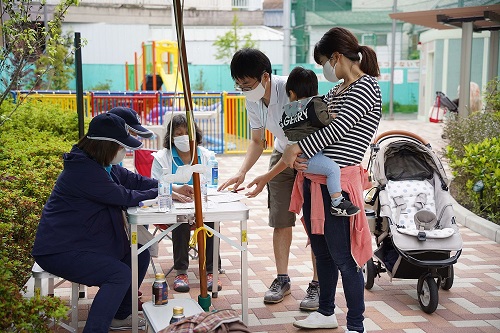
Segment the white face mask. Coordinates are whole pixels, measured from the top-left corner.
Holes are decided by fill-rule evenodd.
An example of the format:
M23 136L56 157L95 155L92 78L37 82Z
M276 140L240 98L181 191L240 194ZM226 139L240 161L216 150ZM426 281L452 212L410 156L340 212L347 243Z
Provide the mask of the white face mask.
M265 92L265 88L262 84L262 82L260 82L255 89L248 91L243 91L243 93L248 101L255 102L257 102L264 97Z
M189 137L188 135L183 135L179 136L173 137L174 145L179 151L183 152L187 152L190 150Z
M126 150L124 147L120 146L120 148L117 153L113 159L110 163L112 165L116 165L123 161L124 158L126 154Z
M337 63L334 64L336 65L332 67L329 60L323 65L323 74L326 80L330 81L331 82L338 82L340 79L336 76L335 72L335 68L337 64Z

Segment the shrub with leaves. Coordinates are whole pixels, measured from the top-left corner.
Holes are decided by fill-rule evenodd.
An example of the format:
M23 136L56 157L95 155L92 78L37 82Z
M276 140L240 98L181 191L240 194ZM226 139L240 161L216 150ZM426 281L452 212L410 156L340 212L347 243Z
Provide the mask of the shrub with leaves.
M465 185L461 187L459 192L461 197L467 198L467 202L471 205L472 210L494 222L500 225L500 137L494 137L483 140L480 144L468 144L464 146L464 152L462 157L458 157L453 148L449 147L447 153L450 158L450 166L453 170L454 182ZM482 184L479 186L474 184Z
M475 112L464 118L449 119L444 128L444 135L448 140L448 145L444 154L450 163L454 178L451 185L452 192L458 202L480 216L494 221L500 225L499 198L500 194L498 173L500 169L500 156L498 150L500 134L500 95L499 82L496 78L488 84L489 89L485 96L487 107L486 112ZM480 205L479 194L472 189L474 184L481 179L485 187L483 194L483 200L488 202Z
M500 112L500 78L498 77L488 82L484 96L486 107L486 111Z
M23 298L18 285L12 282L13 278L13 273L19 269L20 263L17 261L11 261L8 259L8 251L6 246L0 238L0 324L0 332L28 332L39 333L52 331L48 326L50 318L57 320L65 318L68 308L64 305L62 300L56 297L35 297L28 299Z
M76 113L63 111L59 107L34 101L20 105L16 112L12 113L13 104L5 103L0 106L0 116L4 121L0 135L0 249L5 250L0 252L0 331L27 332L47 332L47 317L62 318L66 309L57 298L23 299L20 292L31 275L31 268L34 262L31 252L38 224L43 207L54 186L56 180L63 167L62 154L69 151L78 138L78 123Z

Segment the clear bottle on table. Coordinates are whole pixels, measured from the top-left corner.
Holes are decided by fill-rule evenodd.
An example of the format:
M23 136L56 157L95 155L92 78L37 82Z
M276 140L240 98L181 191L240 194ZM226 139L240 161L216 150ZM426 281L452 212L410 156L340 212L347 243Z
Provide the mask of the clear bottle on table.
M161 212L169 212L172 207L172 183L169 175L164 171L158 183L158 210Z
M210 175L208 187L215 188L219 187L218 186L218 162L215 156L216 154L213 152L211 152L208 162L208 164Z
M202 174L200 174L200 182L201 192L202 206L204 206L206 207L208 200L208 181L206 175Z

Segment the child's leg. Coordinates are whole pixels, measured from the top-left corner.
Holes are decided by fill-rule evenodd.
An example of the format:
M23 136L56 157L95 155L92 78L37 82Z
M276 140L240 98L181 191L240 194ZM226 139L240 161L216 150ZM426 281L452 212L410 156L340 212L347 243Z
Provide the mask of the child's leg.
M330 158L323 155L322 152L319 152L309 159L308 164L307 172L310 173L324 175L327 177L327 187L331 197L334 198L340 198L341 196L340 173L340 169L337 163Z
M339 216L350 216L355 215L360 212L360 208L352 204L349 200L345 200L341 193L340 174L340 168L336 162L319 152L308 161L308 167L306 171L309 173L325 175L327 178L327 187L331 197L331 214Z

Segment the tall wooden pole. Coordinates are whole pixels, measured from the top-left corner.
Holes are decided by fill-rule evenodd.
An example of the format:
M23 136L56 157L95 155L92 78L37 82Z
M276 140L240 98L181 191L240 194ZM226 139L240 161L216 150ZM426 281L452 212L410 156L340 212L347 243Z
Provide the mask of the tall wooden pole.
M185 43L183 24L182 9L180 0L174 0L174 12L179 53L179 69L181 74L184 91L184 99L186 110L186 115L188 124L194 123L192 100L189 77L187 57ZM205 265L206 259L204 233L199 232L197 236L199 263L200 285L200 294L198 298L199 305L206 311L209 311L210 303L210 297L208 294L206 269ZM200 228L204 225L203 220L201 195L200 178L199 173L193 173L193 180L196 228ZM188 132L190 143L192 160L192 164L197 164L196 141L196 135L193 131L194 127L188 126ZM217 282L214 280L215 288L217 288Z

